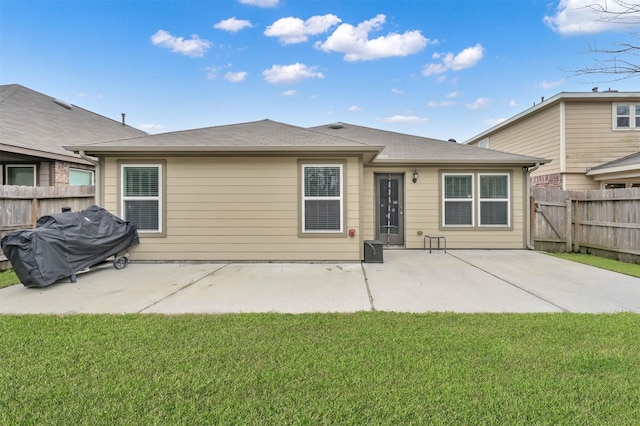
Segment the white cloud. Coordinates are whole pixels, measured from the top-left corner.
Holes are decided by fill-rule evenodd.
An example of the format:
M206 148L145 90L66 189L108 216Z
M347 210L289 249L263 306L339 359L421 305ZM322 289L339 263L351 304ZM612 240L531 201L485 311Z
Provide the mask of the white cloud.
M289 90L282 92L281 95L284 96L289 97L297 95L297 91L295 90Z
M348 108L348 110L352 112L356 112L361 110L361 107L355 105Z
M206 67L207 74L206 78L209 79L215 79L217 78L217 74L219 70L219 68L217 67L208 67L207 69Z
M235 33L243 29L253 27L250 21L237 19L236 16L228 19L220 21L213 26L214 28Z
M488 107L491 102L491 99L485 98L479 97L481 98L476 99L473 103L464 105L469 109L474 110L476 110L482 108Z
M248 74L248 72L227 72L224 77L227 80L235 83L244 81L246 77Z
M425 76L429 76L443 73L449 70L457 71L475 66L482 58L484 54L484 47L480 44L475 44L477 45L465 49L456 55L450 52L446 54L437 53L431 56L433 59L440 60L440 62L426 65L423 69L422 74Z
M255 6L263 8L273 8L279 6L279 0L237 0L240 2L238 3Z
M450 93L445 97L448 99L454 99L462 95L463 93L464 92L455 91Z
M190 39L186 40L181 37L176 37L164 30L160 30L150 37L153 45L168 48L173 52L193 57L200 57L204 55L211 45L211 42L207 40L201 39L196 35L192 35Z
M395 89L395 88L391 90L392 93L400 95L405 93L404 92L404 91L399 89Z
M573 35L598 33L606 31L626 31L631 26L640 26L640 9L635 6L634 0L626 0L622 1L610 0L560 0L555 14L551 16L545 16L542 21L554 31L564 35ZM622 4L635 7L635 13L625 14L623 24L622 20L611 19L614 17L601 11L606 10L613 13L621 12L627 10Z
M102 94L92 95L85 92L82 92L77 94L77 96L81 98L98 99L102 99L103 97L103 95Z
M369 33L380 29L386 20L386 15L380 14L373 19L360 23L355 27L349 24L342 24L329 36L325 42L316 42L315 47L327 52L337 52L344 53L344 61L372 60L389 57L407 56L421 51L430 42L418 30L408 31L402 34L392 33L373 39L369 39Z
M337 16L330 14L319 16L314 16L304 21L298 18L290 17L281 18L268 27L264 32L265 36L277 37L282 44L293 44L306 42L309 35L315 35L323 33L327 31L332 27L341 21Z
M514 100L510 100L509 102L509 106L512 107L517 107L520 105Z
M433 101L429 101L428 104L429 107L446 107L450 106L455 105L455 102L451 101L439 101L441 102Z
M428 122L430 119L427 117L420 117L413 115L409 116L405 115L395 115L391 117L381 117L376 119L379 121L385 123L421 123Z
M540 83L540 87L544 89L551 89L559 86L563 84L565 83L563 82L567 79L563 78L557 81L549 82L545 80L544 80Z
M162 125L158 124L142 124L137 127L141 130L151 134L162 133L165 129L166 128Z
M507 120L506 118L499 118L497 119L487 119L483 121L483 124L490 126L494 126L499 124Z
M283 83L290 84L296 83L304 79L315 78L324 78L324 75L320 72L315 71L317 67L309 67L300 63L296 63L291 65L273 65L270 69L264 70L262 74L267 82L273 84Z

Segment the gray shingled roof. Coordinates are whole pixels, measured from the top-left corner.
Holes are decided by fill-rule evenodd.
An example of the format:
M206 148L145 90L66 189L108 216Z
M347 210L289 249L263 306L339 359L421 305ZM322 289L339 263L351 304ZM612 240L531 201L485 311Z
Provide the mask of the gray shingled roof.
M0 85L0 150L15 152L49 158L76 158L80 161L77 155L63 148L64 145L88 143L146 135L143 131L127 126L123 126L121 122L113 120L16 84Z
M326 134L364 143L386 146L373 163L393 163L448 164L465 164L484 163L533 165L537 163L545 163L549 160L507 153L446 141L376 129L344 123L334 123L310 128L312 130Z
M638 152L594 167L593 167L588 170L589 173L594 172L598 172L605 173L611 169L624 168L640 168L640 152Z
M137 148L163 148L176 147L180 148L201 147L221 148L264 147L307 147L326 146L366 148L373 144L367 144L336 137L331 137L299 127L266 119L258 121L171 132L91 144L84 144L87 151L98 150L108 148L126 148L131 151Z
M530 165L547 162L543 159L511 154L427 138L374 129L342 123L315 127L307 129L266 119L259 121L172 132L89 144L69 145L65 148L75 151L81 150L90 155L121 152L169 153L174 152L186 153L191 152L345 152L367 153L365 160L375 163L418 164L501 164Z

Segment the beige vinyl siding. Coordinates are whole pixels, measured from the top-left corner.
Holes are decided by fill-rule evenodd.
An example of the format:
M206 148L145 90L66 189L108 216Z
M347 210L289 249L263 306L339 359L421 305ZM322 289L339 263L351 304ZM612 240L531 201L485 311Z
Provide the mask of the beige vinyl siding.
M600 183L592 178L583 173L571 173L564 176L566 187L575 190L595 190L600 189Z
M131 250L133 259L138 260L269 261L360 260L360 246L358 232L355 238L323 235L317 238L300 238L299 233L299 215L300 207L298 158L252 157L172 157L166 159L166 237L147 237L141 233L141 244ZM360 214L359 157L345 159L308 159L319 164L340 161L344 164L345 194L345 230L359 228ZM104 207L117 213L118 199L117 161L126 159L109 158L106 162Z
M561 105L557 104L540 111L533 116L505 128L489 136L489 149L552 160L550 163L541 166L532 176L556 173L561 173L560 149L561 131Z
M374 173L405 173L405 246L409 249L423 249L424 235L431 234L440 234L446 236L448 248L493 249L521 249L525 247L525 241L523 224L524 216L524 202L523 173L521 168L462 169L427 167L420 168L368 167L364 169L364 185L365 191L363 195L364 211L363 218L365 239L373 239L375 235L375 194ZM440 174L443 170L476 173L487 173L500 172L511 173L511 228L485 228L463 229L441 228L440 223L441 200L440 189ZM414 169L419 172L418 182L414 184L411 179Z
M566 104L566 160L568 173L586 173L588 167L593 167L640 151L640 130L613 130L613 102L574 102ZM571 186L567 180L567 187L574 189L599 189L599 184L593 182L590 177L584 177L594 184L588 188L580 186Z

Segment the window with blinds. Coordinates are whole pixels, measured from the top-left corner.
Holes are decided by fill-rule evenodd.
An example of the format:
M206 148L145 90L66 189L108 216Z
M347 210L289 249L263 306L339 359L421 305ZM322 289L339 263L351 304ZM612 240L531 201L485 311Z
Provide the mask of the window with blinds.
M510 219L509 214L510 209L509 186L509 174L479 174L479 206L480 226L509 226Z
M474 227L477 222L479 227L510 227L510 213L511 209L510 190L510 175L506 173L476 173L452 174L444 173L442 181L442 192L443 196L442 205L443 226L450 227Z
M343 165L302 165L302 172L302 204L303 208L302 227L303 232L342 232L343 228Z
M160 232L162 224L161 209L161 165L132 165L122 165L121 175L122 177L122 188L121 192L122 196L122 218L136 225L139 232Z
M444 213L444 226L474 226L474 221L473 174L444 174L443 185L444 201L443 205Z

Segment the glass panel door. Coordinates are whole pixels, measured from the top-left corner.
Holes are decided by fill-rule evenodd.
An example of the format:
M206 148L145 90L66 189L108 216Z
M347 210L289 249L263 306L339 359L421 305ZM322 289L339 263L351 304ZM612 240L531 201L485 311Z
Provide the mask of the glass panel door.
M404 245L404 174L375 174L376 186L376 203L377 207L376 228L376 239L381 241L389 245Z

